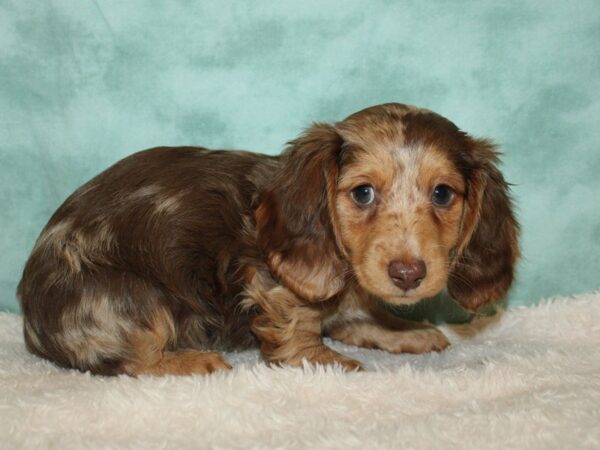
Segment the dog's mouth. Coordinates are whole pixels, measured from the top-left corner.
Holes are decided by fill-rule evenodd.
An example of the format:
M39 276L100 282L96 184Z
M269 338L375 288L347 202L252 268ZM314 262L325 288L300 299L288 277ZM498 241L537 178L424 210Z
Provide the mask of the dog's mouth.
M384 286L368 283L360 283L361 287L378 299L386 303L394 305L408 305L416 303L427 296L420 293L421 289L402 290L395 287L385 285Z
M413 289L406 290L400 289L396 287L386 286L385 291L379 289L375 292L371 291L376 296L386 303L394 305L411 305L419 302L424 299L431 298L438 294L444 287L434 280L430 280L430 282L421 285Z
M409 293L405 293L401 294L395 294L381 298L384 302L395 305L409 305L414 304L420 301L425 297L420 295L416 295Z

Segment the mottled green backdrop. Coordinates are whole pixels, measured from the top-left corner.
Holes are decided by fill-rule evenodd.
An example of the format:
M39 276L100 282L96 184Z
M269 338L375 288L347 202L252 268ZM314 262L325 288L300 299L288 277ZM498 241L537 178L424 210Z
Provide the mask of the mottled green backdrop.
M410 103L436 110L475 135L492 137L505 149L504 170L513 187L523 228L523 260L510 304L530 304L548 295L576 293L600 287L600 75L600 1L502 1L246 1L0 0L0 309L18 310L14 292L27 254L51 213L74 189L102 169L127 154L150 146L187 144L248 149L275 154L310 121L336 121L365 106L392 101Z

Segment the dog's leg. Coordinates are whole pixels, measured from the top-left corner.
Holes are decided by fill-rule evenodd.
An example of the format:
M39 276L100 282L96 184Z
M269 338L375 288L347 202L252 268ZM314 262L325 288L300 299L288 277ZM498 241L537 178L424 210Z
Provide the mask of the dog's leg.
M171 302L157 285L134 274L105 267L95 267L93 272L62 270L60 282L52 282L58 277L54 274L32 278L21 289L26 344L31 351L60 365L103 375L129 374L133 376L145 374L156 375L188 375L194 373L203 374L229 367L220 355L214 353L180 349L177 344L176 324L170 310L166 306Z
M349 370L360 369L360 363L342 355L326 346L322 341L321 333L320 316L319 312L309 307L298 306L284 311L279 310L277 315L267 313L259 314L252 323L252 330L258 337L261 343L261 352L266 361L277 363L283 363L295 366L301 366L303 359L312 364L328 365L336 363Z
M328 365L338 364L347 370L361 369L360 363L329 348L322 342L321 326L322 312L318 305L308 304L304 302L287 289L281 286L268 283L258 277L247 291L248 298L244 303L248 305L257 305L260 310L252 323L252 331L259 339L261 343L261 351L265 361L300 366L304 360L312 364Z
M393 321L393 326L389 324L381 324L373 320L363 319L334 325L325 333L332 338L350 345L371 348L376 348L393 353L423 353L442 350L448 346L449 342L442 332L432 326L398 319Z
M123 368L126 373L133 376L142 375L152 375L156 376L173 375L207 374L222 369L230 369L231 367L220 354L213 352L204 352L196 350L187 350L167 351L168 345L172 335L167 326L168 321L159 320L148 329L137 331L130 336L128 354L123 363Z

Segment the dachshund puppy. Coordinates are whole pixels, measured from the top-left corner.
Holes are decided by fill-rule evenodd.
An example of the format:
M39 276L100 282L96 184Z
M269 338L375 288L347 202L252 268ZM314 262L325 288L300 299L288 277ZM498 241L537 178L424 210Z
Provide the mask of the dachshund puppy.
M376 305L381 301L397 305L412 304L444 289L469 311L502 297L513 282L513 268L518 257L518 226L512 212L507 183L497 168L498 156L491 142L470 137L445 118L426 110L399 104L383 104L359 112L334 125L314 124L277 157L237 151L214 151L190 147L149 149L125 158L78 189L57 210L41 234L26 265L18 290L24 317L24 337L29 350L62 366L105 375L184 375L230 368L218 352L259 345L266 361L293 365L337 363L350 370L361 364L330 349L321 341L324 335L351 345L379 348L394 353L439 351L449 343L437 328L387 318Z

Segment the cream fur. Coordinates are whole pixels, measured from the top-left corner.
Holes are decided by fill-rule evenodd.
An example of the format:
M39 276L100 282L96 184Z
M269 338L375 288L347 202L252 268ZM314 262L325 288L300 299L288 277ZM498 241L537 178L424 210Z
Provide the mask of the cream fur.
M334 344L336 349L365 363L369 370L361 373L342 373L338 368L268 368L253 351L226 355L234 370L209 376L151 378L103 378L60 369L27 353L23 345L21 317L0 312L0 448L89 448L370 448L460 449L511 448L600 448L600 292L542 302L537 307L512 309L494 318L482 319L465 326L442 327L453 345L441 354L397 355Z

